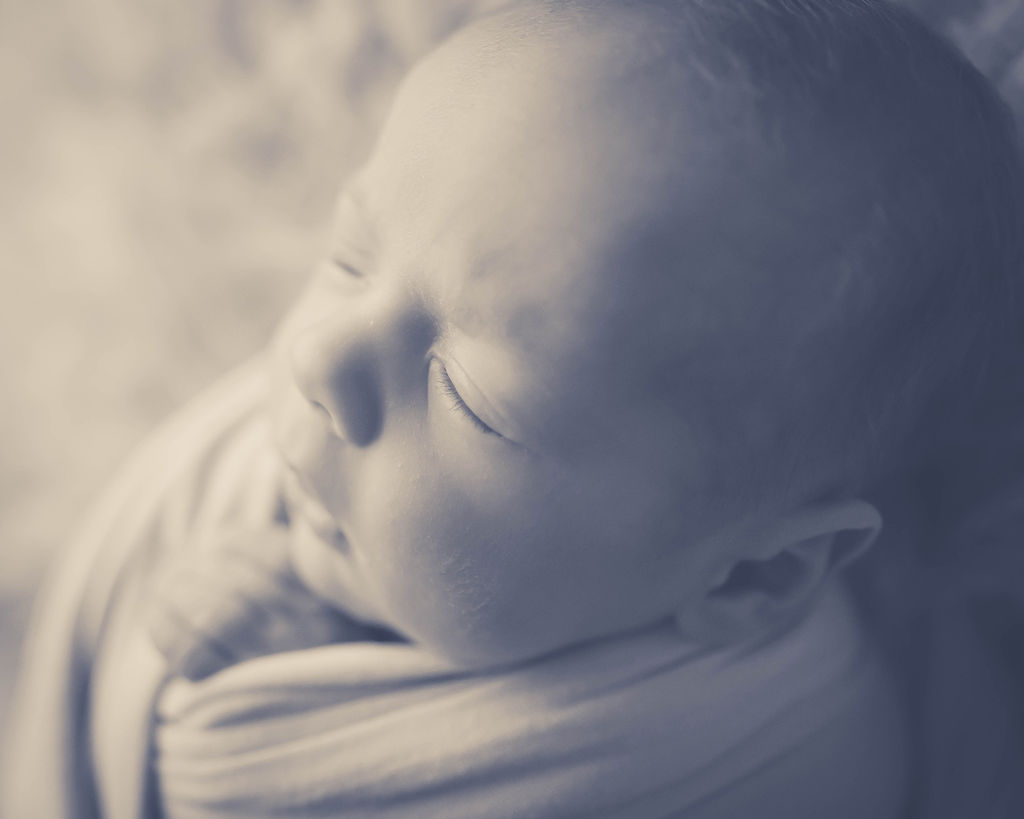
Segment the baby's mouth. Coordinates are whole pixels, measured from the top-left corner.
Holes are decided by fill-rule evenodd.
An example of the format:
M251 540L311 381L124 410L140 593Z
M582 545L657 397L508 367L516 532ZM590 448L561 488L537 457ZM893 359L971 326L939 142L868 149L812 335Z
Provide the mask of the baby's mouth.
M285 505L292 520L299 519L308 525L316 535L333 548L341 550L347 549L348 541L334 519L326 509L315 493L307 488L297 470L285 461L283 492Z

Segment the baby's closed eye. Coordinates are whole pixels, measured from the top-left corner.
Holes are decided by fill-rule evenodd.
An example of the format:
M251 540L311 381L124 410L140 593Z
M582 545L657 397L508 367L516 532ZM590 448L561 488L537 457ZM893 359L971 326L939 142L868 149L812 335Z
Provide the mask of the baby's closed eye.
M436 373L437 382L443 394L448 397L451 407L465 417L479 430L484 433L501 437L505 437L483 420L465 401L453 383L446 367L435 360L437 366L432 368Z

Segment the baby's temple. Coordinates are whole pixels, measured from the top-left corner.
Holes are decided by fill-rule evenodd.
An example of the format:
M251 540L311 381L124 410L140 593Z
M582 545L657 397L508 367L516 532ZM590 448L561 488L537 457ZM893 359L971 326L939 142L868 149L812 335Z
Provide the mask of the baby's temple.
M984 73L909 8L879 0L518 0L485 4L409 70L367 158L341 186L326 248L265 349L163 424L112 481L73 542L60 553L36 602L8 743L2 799L10 819L257 819L261 817L622 817L626 819L993 819L1024 815L1024 597L1024 376L1024 177L1012 112Z

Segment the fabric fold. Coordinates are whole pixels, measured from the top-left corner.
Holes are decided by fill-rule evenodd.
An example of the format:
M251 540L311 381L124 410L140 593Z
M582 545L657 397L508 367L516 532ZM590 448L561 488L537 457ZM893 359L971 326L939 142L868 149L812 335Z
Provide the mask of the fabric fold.
M616 804L636 806L658 793L672 793L676 812L783 755L799 752L805 738L840 721L871 683L872 668L843 594L834 588L814 614L785 639L747 654L702 653L667 626L588 645L517 667L474 673L454 673L412 645L341 644L249 660L197 684L175 679L161 696L155 747L162 797L168 817L231 816L599 816Z

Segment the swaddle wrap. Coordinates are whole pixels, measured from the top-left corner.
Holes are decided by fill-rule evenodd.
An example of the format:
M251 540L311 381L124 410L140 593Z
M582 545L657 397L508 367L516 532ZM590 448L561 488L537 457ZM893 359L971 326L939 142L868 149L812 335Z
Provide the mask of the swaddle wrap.
M198 683L168 676L166 663L149 638L144 614L171 559L225 531L273 525L276 478L261 412L258 369L236 375L178 421L127 471L49 586L23 685L8 790L10 816L206 819L234 817L554 817L773 816L750 806L780 803L777 779L790 783L794 769L806 783L822 772L821 794L833 797L838 787L858 803L858 816L890 817L898 800L900 749L880 739L875 726L896 712L885 681L842 590L831 587L808 618L784 638L753 651L704 653L667 624L586 645L519 665L470 673L454 671L416 646L402 643L350 642L276 653L238 663ZM792 794L807 816L807 794Z
M413 645L390 643L350 643L278 654L241 663L198 683L175 679L160 696L156 743L161 799L169 819L211 817L423 817L667 816L694 806L777 759L811 750L814 734L831 731L857 707L870 671L841 598L833 593L791 638L750 653L702 654L667 626L594 643L526 664L474 673L456 673Z

